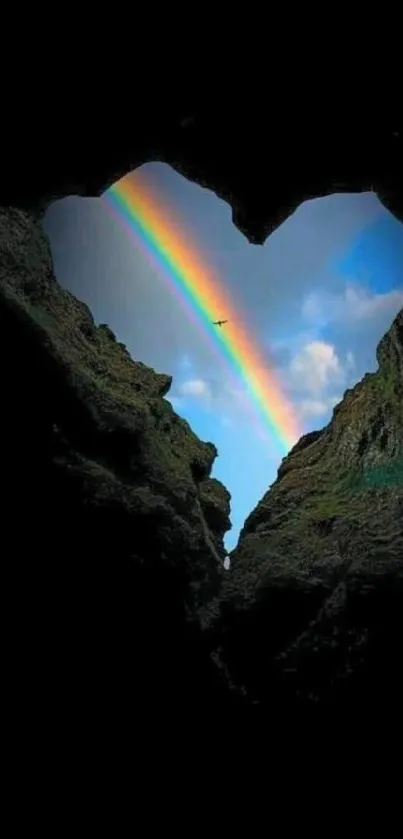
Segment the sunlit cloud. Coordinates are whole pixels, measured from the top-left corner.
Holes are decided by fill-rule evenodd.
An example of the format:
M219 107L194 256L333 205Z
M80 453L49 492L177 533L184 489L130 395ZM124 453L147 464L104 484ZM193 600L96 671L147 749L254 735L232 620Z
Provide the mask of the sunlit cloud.
M303 301L301 312L304 320L323 327L329 324L339 322L351 324L358 321L369 321L380 315L384 315L391 319L403 304L403 290L396 289L383 293L372 292L368 289L356 283L349 282L339 294L325 291L313 291L307 294Z
M345 380L346 372L334 346L323 341L313 341L305 345L302 349L291 361L290 372L295 388L300 391L305 391L317 396L325 391L328 385L338 383Z
M299 403L299 407L302 415L309 418L322 417L327 414L331 405L328 401L316 399L304 399Z
M180 396L196 398L205 402L211 402L212 395L210 386L208 382L200 378L193 378L185 381L179 384L178 391Z

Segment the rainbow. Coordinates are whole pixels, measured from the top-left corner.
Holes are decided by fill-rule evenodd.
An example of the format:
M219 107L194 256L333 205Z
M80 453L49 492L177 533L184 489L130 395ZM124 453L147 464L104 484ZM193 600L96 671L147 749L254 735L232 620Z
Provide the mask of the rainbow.
M268 363L250 337L231 298L230 292L224 288L190 239L188 233L174 216L171 207L164 206L163 199L144 173L138 170L115 183L102 197L111 212L124 225L136 244L162 276L203 338L219 359L242 380L264 425L273 434L283 450L288 451L301 436L295 412L286 397L275 375L268 367ZM229 320L223 329L217 329L211 322L221 317Z

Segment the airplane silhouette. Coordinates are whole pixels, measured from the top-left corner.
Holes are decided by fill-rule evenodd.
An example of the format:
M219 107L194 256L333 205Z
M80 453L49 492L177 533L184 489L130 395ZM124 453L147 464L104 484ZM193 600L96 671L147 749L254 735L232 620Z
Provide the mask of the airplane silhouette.
M219 320L211 323L213 323L213 325L216 325L220 327L224 324L228 322L228 320Z

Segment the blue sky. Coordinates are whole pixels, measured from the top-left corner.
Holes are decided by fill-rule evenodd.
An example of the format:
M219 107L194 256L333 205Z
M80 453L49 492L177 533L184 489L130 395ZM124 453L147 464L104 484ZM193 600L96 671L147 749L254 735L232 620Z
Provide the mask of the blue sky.
M323 427L331 418L332 410L345 391L367 371L376 369L375 347L403 303L403 226L385 210L373 193L337 195L306 202L261 246L251 245L232 224L230 207L209 191L189 182L164 164L156 163L141 167L180 217L200 252L229 288L243 322L276 373L293 405L304 431ZM275 478L284 453L273 434L265 445L251 422L249 398L241 381L228 380L212 352L184 316L184 311L117 221L106 210L102 200L71 197L54 203L48 211L43 225L50 238L58 281L90 306L97 322L107 322L131 353L132 357L175 377L168 399L202 439L214 441L219 453L212 475L222 480L231 492L233 529L226 536L227 550L233 549L244 520Z

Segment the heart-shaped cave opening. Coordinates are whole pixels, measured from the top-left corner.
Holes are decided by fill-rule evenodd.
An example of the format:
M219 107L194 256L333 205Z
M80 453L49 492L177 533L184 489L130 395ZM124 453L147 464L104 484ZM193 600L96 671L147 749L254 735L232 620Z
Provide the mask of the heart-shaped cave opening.
M232 528L226 532L225 543L228 553L235 547L244 521L275 479L283 458L300 437L327 426L344 393L367 372L377 369L375 349L403 302L403 232L401 223L382 205L374 191L336 194L303 202L260 246L251 245L232 222L230 207L210 191L190 181L164 163L150 163L125 176L98 198L67 197L50 205L42 223L50 241L56 276L61 285L90 307L96 323L107 324L123 348L135 360L166 376L165 398L203 441L211 441L218 451L211 474L230 490ZM161 434L169 427L161 421ZM147 385L135 382L137 391Z

